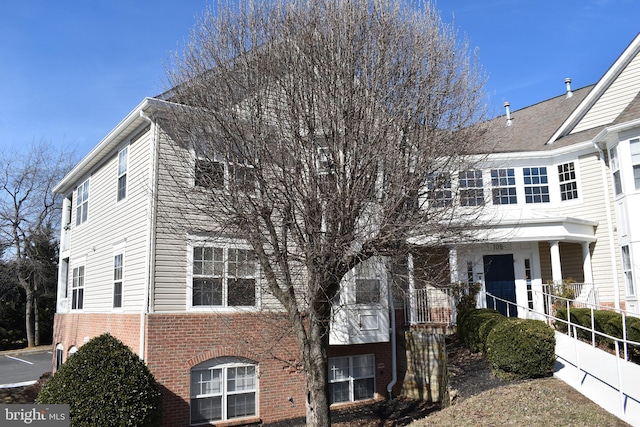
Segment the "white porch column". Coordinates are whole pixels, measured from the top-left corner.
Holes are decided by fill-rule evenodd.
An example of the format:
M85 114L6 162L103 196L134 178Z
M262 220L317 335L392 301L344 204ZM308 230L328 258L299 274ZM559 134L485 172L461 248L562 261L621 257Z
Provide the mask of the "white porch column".
M414 326L417 322L417 311L416 307L417 303L415 288L414 273L414 265L413 256L410 252L407 257L407 272L408 280L409 302L409 324Z
M559 245L559 241L550 241L551 266L552 270L552 278L554 282L561 282L562 280L561 262L560 258Z
M593 284L593 278L591 260L589 244L588 242L582 242L583 268L584 283Z
M450 247L449 250L449 257L450 279L450 283L454 284L459 282L458 265L458 254L457 247Z

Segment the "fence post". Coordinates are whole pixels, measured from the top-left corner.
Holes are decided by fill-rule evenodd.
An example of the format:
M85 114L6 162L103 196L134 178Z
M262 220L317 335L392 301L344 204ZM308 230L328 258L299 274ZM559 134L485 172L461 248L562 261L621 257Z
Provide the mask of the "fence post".
M619 354L619 342L616 338L615 343L616 352L617 358L616 356L616 361L618 380L618 384L619 394L621 413L624 414L625 412L625 404L624 400L625 400L623 391L622 380L621 364ZM625 342L625 348L626 346L626 340Z

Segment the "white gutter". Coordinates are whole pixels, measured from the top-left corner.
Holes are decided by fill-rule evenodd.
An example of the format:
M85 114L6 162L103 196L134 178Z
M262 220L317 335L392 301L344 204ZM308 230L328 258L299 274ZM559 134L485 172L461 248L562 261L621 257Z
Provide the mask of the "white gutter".
M143 361L145 357L146 322L146 318L149 311L149 303L152 272L152 253L155 242L155 201L157 182L157 175L158 137L157 126L155 122L141 109L139 113L140 117L150 123L151 142L151 146L148 169L149 173L148 188L149 188L147 210L147 228L145 258L145 269L144 294L140 316L139 349L139 356Z
M598 145L598 141L608 133L603 130L593 141L593 145L599 152L601 167L602 181L604 184L604 195L607 221L609 238L611 264L613 272L614 300L614 307L616 310L620 310L620 296L616 258L616 251L614 233L613 221L611 213L611 209L610 196L608 184L608 179L605 162L605 155L603 149Z

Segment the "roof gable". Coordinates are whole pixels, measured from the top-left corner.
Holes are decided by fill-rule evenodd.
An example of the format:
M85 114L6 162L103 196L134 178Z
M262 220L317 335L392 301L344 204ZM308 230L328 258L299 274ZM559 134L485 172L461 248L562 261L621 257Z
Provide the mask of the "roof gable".
M619 115L626 109L640 91L640 33L635 38L590 92L558 129L548 140L545 144L552 144L561 137L608 125L614 122Z

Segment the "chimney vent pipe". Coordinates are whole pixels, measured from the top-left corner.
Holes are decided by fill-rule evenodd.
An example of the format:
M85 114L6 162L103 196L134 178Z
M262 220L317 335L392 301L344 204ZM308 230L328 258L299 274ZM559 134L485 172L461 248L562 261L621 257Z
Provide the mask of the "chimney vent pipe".
M510 126L512 125L512 121L510 111L510 104L507 100L506 102L505 100L504 105L506 112L506 126Z
M566 90L566 98L570 98L573 96L573 92L571 90L571 78L565 78Z

